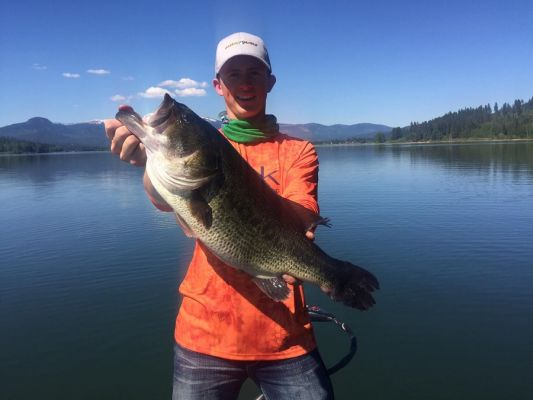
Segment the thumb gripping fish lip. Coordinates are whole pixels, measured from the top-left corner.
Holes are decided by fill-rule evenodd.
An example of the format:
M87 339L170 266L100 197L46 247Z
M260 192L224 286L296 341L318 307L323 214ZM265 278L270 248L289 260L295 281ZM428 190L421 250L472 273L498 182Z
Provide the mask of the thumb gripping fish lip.
M128 105L120 105L119 107L119 111L130 112L128 113L133 113L134 111L132 107Z

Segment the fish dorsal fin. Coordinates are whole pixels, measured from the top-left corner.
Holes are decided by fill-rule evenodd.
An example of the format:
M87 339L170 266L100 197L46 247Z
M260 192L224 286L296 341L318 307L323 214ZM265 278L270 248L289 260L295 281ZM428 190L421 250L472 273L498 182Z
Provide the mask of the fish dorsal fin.
M287 284L282 278L278 277L256 277L252 279L256 285L268 296L272 299L276 301L281 301L289 298L290 290Z

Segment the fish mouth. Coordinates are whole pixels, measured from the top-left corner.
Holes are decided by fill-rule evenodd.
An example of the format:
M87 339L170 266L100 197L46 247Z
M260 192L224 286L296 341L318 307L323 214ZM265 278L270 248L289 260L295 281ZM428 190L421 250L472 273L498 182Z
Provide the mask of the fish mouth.
M166 128L169 124L175 122L176 118L175 111L175 102L171 96L167 93L165 93L163 100L156 111L149 117L147 122L149 126L155 129L158 133L162 133Z
M122 122L128 129L144 143L144 141L147 135L145 129L146 125L142 118L132 107L128 106L120 106L118 111L115 117L118 121Z
M123 123L145 146L148 152L154 153L160 150L164 147L165 139L165 135L160 135L166 130L169 125L175 123L177 117L175 103L171 96L165 94L163 101L154 113L144 120L131 106L120 106L115 118Z
M119 106L119 110L116 115L115 118L124 124L126 124L126 122L131 123L135 123L140 125L144 124L142 117L137 113L134 110L131 106L125 105Z

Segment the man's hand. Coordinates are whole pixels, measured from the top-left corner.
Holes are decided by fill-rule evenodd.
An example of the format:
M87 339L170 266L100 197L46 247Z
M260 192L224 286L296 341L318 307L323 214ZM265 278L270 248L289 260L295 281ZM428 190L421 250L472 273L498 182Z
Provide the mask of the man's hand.
M146 166L146 151L144 146L135 135L132 134L120 121L113 119L104 120L105 131L107 136L111 142L110 147L111 152L118 155L122 161L124 161L136 166Z
M111 152L118 155L121 160L129 163L135 166L144 167L147 161L146 150L144 146L134 134L130 131L119 121L115 119L109 119L104 121L105 131L107 136L111 142L110 147ZM163 211L172 211L172 209L158 193L152 184L146 172L144 173L143 181L145 190L152 201L157 208ZM120 106L122 107L128 107L130 106Z
M283 274L282 277L285 281L285 282L289 284L293 284L300 283L300 281L292 276L287 274ZM310 231L307 231L306 233L306 237L310 240L314 240L315 237L314 232Z

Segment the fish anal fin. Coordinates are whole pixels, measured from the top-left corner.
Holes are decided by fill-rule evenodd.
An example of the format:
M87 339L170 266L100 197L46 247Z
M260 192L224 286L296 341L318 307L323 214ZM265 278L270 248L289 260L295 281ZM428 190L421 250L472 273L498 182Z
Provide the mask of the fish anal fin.
M256 277L252 279L257 286L258 286L260 290L272 299L276 301L280 301L285 300L289 297L290 291L288 285L282 278L278 277Z

